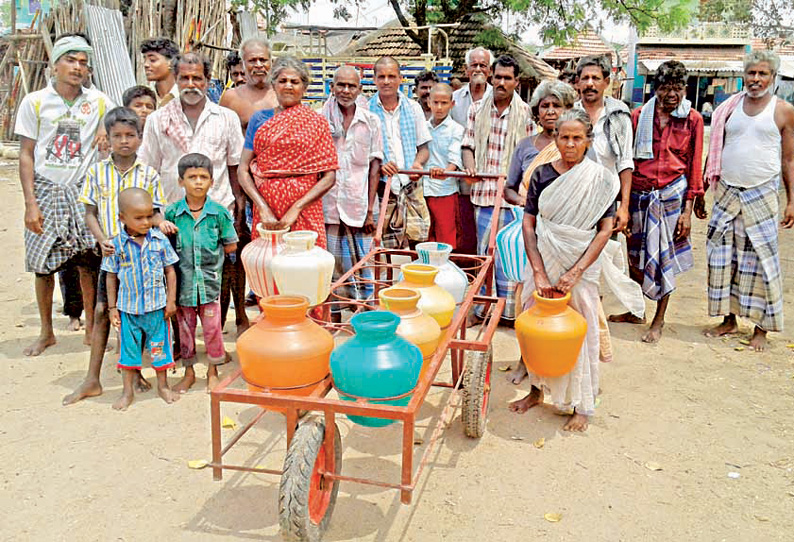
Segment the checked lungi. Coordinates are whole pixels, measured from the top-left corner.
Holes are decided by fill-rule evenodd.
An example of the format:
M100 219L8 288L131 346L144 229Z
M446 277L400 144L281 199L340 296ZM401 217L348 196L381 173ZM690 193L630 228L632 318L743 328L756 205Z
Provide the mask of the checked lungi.
M778 248L778 217L779 213L778 182L776 178L760 186L744 189L729 186L722 182L717 183L713 209L707 232L708 292L709 316L724 316L730 314L746 317L764 331L783 331L783 289Z
M498 251L494 251L494 274L496 289L496 296L507 299L502 316L504 320L514 320L516 316L516 308L515 291L517 283L508 280L503 270L503 265ZM490 236L490 225L494 207L475 206L475 220L477 229L478 247L478 254L487 255ZM497 227L497 232L514 220L514 215L509 208L502 207ZM483 316L484 310L480 305L475 312L479 317ZM483 287L481 295L492 295Z
M335 263L333 274L333 282L338 280L369 253L372 247L373 236L363 232L362 228L352 227L342 223L338 224L325 224L328 246L328 251L334 255ZM334 293L349 299L362 301L372 297L374 293L374 273L372 268L366 268L348 279L344 287L335 291ZM331 312L341 312L344 307L338 298L332 296L330 301L336 301L331 306Z
M631 234L627 241L628 260L631 267L642 272L642 289L645 296L657 302L676 288L675 276L692 268L694 264L691 246L688 238L675 238L676 227L681 213L688 185L685 177L682 176L663 188L647 192L643 191L631 191L629 209L631 216Z
M44 233L36 234L25 228L24 234L26 271L44 275L48 275L58 270L70 259L94 246L95 241L84 221L85 210L83 204L79 203L80 187L75 184L55 183L36 173L34 180L34 194L39 208L44 219L42 227Z

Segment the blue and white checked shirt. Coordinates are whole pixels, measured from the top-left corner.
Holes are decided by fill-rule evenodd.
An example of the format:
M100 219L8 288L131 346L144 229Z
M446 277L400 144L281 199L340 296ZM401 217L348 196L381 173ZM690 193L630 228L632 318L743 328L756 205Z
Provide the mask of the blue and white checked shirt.
M104 258L101 267L104 271L118 275L119 285L116 305L119 311L137 315L153 312L166 306L165 268L176 263L179 259L167 238L157 229L153 228L147 233L142 245L138 245L123 227L118 236L112 239L115 251L114 255Z
M425 169L436 167L446 169L449 163L453 163L459 171L463 169L461 151L461 145L465 129L448 115L438 126L433 126L432 121L427 121L427 126L430 132L432 139L429 144L429 158ZM447 196L458 192L458 183L456 178L435 179L423 177L423 193L425 197L434 197Z

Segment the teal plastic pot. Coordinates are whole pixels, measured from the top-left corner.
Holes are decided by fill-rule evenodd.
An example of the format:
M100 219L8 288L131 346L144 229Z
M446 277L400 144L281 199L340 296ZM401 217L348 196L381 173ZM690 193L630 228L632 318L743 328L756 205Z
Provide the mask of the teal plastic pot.
M416 386L423 362L422 354L420 348L395 334L401 318L390 311L373 311L355 315L351 320L356 335L336 348L331 354L330 367L335 386L343 400L354 401L356 397L363 397L375 403L404 406L410 401L411 395L398 399L378 401L379 399L399 396L411 392ZM370 427L381 427L392 424L394 420L373 417L349 416L350 420L358 424Z

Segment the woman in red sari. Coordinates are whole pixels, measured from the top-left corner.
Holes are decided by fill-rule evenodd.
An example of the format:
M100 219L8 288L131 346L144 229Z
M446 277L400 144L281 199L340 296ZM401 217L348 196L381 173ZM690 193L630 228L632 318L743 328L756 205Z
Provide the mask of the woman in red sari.
M239 183L254 204L252 238L258 237L257 226L260 222L265 229L311 230L318 234L317 245L326 248L326 238L322 202L322 197L335 183L335 171L338 167L336 151L326 119L300 103L309 84L309 74L303 63L294 57L286 56L278 59L274 64L270 75L279 105L275 110L275 115L258 129L254 138L253 153L244 150L247 159L241 161L241 170L250 163L251 176L244 174L239 176Z

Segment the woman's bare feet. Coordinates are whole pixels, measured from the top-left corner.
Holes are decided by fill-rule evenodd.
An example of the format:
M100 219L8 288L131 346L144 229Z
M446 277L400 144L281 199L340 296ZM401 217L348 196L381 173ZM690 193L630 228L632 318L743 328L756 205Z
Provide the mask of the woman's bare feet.
M113 403L112 408L119 411L126 411L131 404L133 403L134 399L134 393L131 388L130 390L124 390L118 400Z
M158 387L158 395L162 400L168 404L172 404L178 400L180 396L172 390L167 386L162 387Z
M509 405L509 409L513 412L520 413L518 414L524 413L531 408L543 403L544 395L542 390L533 386L529 394L525 397L519 400L511 402Z
M519 359L516 367L507 373L506 377L512 384L517 385L521 383L528 375L526 367L524 364L522 359Z
M662 336L662 332L664 324L659 325L651 325L648 331L642 338L642 342L650 344L654 344L658 342Z
M573 432L584 432L588 427L588 417L584 415L574 412L574 414L569 418L568 422L564 425L563 430Z
M630 312L614 315L610 315L607 317L608 322L619 323L623 323L636 324L641 325L646 323L645 318L640 318L634 315Z
M69 322L67 325L66 330L74 332L79 331L82 327L82 323L79 317L69 317Z
M53 333L45 336L40 336L29 346L23 350L23 355L30 357L34 357L39 355L47 349L47 348L56 344L56 339Z
M748 349L758 352L764 352L767 342L767 332L757 326L756 326L752 337L749 342Z
M85 398L98 396L102 394L102 386L98 380L90 380L86 379L74 392L65 396L62 401L63 406L67 406L75 403Z
M713 338L734 334L739 331L738 325L735 316L726 316L722 323L715 327L707 329L703 332L705 336Z
M140 393L144 393L150 391L152 386L149 382L145 379L140 371L136 371L137 373L135 381L135 390Z
M184 376L173 388L173 392L179 394L183 394L187 392L194 384L196 379L195 374L193 367L186 367Z

